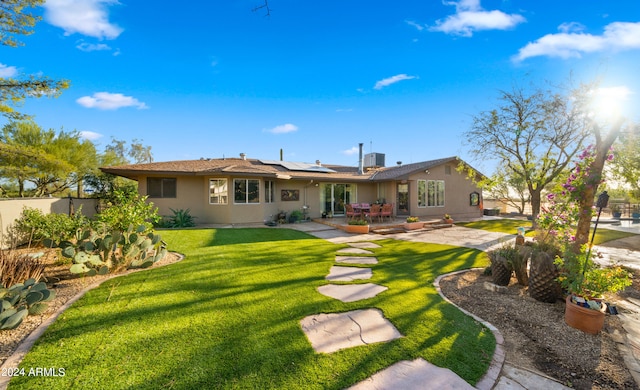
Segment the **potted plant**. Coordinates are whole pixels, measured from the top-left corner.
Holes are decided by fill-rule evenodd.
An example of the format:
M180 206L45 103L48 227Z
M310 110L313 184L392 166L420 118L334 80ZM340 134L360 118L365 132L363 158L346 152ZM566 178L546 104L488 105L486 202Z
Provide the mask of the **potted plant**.
M443 218L444 222L447 224L453 224L454 221L450 215L451 214L445 214Z
M612 204L610 207L610 208L612 215L613 218L620 218L622 214L621 212L621 208L619 204Z
M567 249L561 257L557 257L556 262L560 270L559 282L567 292L565 311L565 322L570 326L591 334L597 334L602 328L604 324L606 305L602 300L604 294L618 292L631 285L631 278L629 272L618 266L600 267L593 260L593 254L586 250L587 245L584 245L581 251L577 253Z
M419 229L424 227L424 222L420 221L419 217L411 216L410 216L406 218L406 221L403 226L405 230L414 230Z
M369 225L367 221L363 219L356 219L349 221L347 225L345 227L345 231L349 233L364 234L370 233L369 232Z

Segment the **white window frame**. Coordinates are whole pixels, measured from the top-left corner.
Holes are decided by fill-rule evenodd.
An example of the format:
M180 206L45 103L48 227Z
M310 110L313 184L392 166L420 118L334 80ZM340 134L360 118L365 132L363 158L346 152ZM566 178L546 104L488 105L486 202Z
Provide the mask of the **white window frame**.
M275 203L275 181L271 180L266 180L264 181L265 187L264 185L265 191L265 203Z
M209 181L209 204L216 205L228 205L228 179L224 178L211 178ZM220 188L224 189L216 192L214 192L214 186L213 188L214 181L216 184L216 189ZM217 203L212 200L214 197L218 199ZM221 185L221 183L225 183Z

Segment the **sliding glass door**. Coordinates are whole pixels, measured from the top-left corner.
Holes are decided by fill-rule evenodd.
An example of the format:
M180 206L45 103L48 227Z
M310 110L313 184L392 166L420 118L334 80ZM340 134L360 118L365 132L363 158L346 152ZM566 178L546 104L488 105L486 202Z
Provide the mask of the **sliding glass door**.
M321 207L323 212L330 213L335 216L340 216L345 214L345 204L353 202L355 198L355 185L347 184L328 184L323 184L323 189L321 193Z

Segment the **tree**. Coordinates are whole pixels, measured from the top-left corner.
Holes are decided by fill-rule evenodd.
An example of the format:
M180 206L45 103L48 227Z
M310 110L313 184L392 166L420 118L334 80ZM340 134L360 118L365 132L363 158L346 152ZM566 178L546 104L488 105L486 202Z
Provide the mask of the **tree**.
M135 139L131 141L130 145L127 145L126 141L112 138L111 143L105 147L105 151L98 158L100 167L124 165L133 163L137 164L153 162L153 157L151 151L151 146L144 146L139 140ZM137 188L134 181L99 171L89 175L86 179L86 184L94 189L96 196L111 199L116 190L123 191L127 193L137 194Z
M497 172L492 176L486 180L486 184L489 189L491 196L517 209L519 214L524 214L526 206L530 201L529 194L527 190L527 185L522 177L516 176L511 176L506 173L502 167L498 167Z
M621 132L619 139L614 146L614 150L615 158L612 162L611 167L615 178L622 180L629 186L634 193L640 193L640 126L629 126L629 131Z
M13 121L3 127L1 136L2 146L0 150L0 171L3 177L16 180L19 185L19 196L23 196L24 186L25 181L34 183L36 196L44 196L62 192L75 186L90 172L97 169L97 164L95 147L90 141L82 140L78 132L56 132L52 130L45 131L33 121Z
M29 117L16 111L12 106L18 105L28 97L40 97L44 96L53 97L59 96L64 89L68 88L69 80L53 80L45 76L31 76L21 78L0 78L0 114L12 120L24 119ZM43 4L45 0L1 0L0 5L0 44L12 47L23 45L15 36L20 35L28 35L33 33L33 28L40 18L24 12L25 8L35 7Z
M595 200L599 185L603 182L603 175L605 163L613 157L612 146L619 136L624 132L631 134L638 129L638 125L631 123L619 113L609 113L597 114L597 107L596 85L583 85L574 92L573 97L575 104L586 119L586 127L593 138L593 143L590 147L590 161L584 173L587 177L585 180L586 184L582 190L578 202L580 214L576 230L574 252L579 253L581 246L589 242L589 232L593 215Z
M473 118L473 125L464 135L467 144L471 145L471 154L478 160L497 159L500 167L498 174L503 176L499 182L525 182L530 198L534 223L540 211L542 192L560 174L566 170L568 164L579 150L588 134L584 125L584 118L568 98L560 94L547 91L537 90L530 94L520 88L514 88L511 92L501 91L500 100L504 103L494 110L482 112Z

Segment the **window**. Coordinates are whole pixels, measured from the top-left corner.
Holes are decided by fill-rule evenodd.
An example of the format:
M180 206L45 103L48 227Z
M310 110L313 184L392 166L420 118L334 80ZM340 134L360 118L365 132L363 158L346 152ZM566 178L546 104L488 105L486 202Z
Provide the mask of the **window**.
M210 179L210 204L227 204L228 200L228 192L227 179Z
M275 185L274 181L266 180L265 181L265 202L268 203L273 203L275 200Z
M431 180L427 182L428 192L428 206L445 206L445 182L442 180Z
M441 180L418 180L418 207L431 207L444 206L445 202L445 182Z
M451 175L452 169L451 171L451 166L449 165L445 165L445 175Z
M426 180L419 180L418 183L418 207L422 208L426 207Z
M259 203L259 180L253 179L234 179L234 203L239 204L252 204Z
M147 195L151 198L176 198L176 178L166 178L149 177L147 180Z

